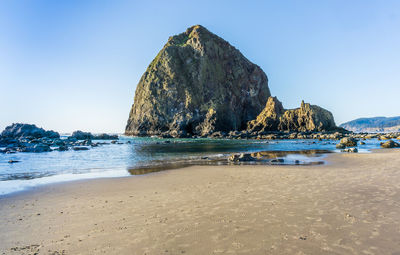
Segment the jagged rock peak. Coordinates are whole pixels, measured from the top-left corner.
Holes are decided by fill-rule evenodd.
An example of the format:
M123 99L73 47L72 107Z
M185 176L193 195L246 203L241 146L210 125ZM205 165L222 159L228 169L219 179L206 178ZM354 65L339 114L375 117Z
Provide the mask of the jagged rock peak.
M287 110L284 109L281 102L275 97L270 97L267 102L266 106L263 111L259 114L255 120L249 122L247 130L252 133L272 131L294 131L298 132L319 131L328 131L336 129L336 127L332 113L318 106L309 104L302 101L299 108Z
M284 112L285 111L282 104L277 98L278 97L269 97L265 107L255 120L250 121L248 124L248 130L252 132L278 131L278 126L280 122L280 118Z
M267 77L260 67L252 63L226 41L199 25L187 29L184 33L170 37L165 45L151 63L141 78L137 86L133 105L131 109L125 132L128 135L156 135L167 133L174 136L199 135L205 136L218 131L228 131L245 129L248 121L253 120L263 109L270 94Z

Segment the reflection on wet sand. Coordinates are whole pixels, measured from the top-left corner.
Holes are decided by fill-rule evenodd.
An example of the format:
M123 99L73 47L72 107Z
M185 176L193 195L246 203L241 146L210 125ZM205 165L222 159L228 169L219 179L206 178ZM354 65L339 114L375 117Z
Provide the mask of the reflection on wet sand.
M142 166L137 166L128 168L128 172L132 175L140 175L162 171L166 170L177 169L197 165L317 165L324 164L324 160L316 159L328 153L332 153L332 151L326 150L305 150L301 151L264 151L249 153L255 160L234 162L228 160L228 155L209 157L205 157L193 158L185 160L165 161L155 161L152 165Z

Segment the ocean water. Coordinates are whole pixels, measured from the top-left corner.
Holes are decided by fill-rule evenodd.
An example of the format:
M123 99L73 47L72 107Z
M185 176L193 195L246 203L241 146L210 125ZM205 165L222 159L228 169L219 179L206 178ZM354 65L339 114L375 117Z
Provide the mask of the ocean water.
M119 142L123 144L112 144L108 141L99 141L109 143L86 151L55 151L43 153L28 153L0 154L0 195L8 194L44 184L93 178L112 177L119 177L145 173L197 164L227 164L226 158L231 154L238 152L258 152L262 151L279 152L291 152L287 154L285 153L273 154L279 158L284 158L286 163L293 163L297 160L303 163L322 162L320 156L328 152L340 152L334 148L338 141L325 140L321 141L315 140L247 140L213 139L202 138L198 139L170 139L148 138L136 138L121 136ZM367 152L371 149L379 148L379 140L374 139L365 141L366 145L358 146L360 152ZM7 162L11 160L16 160L21 162L11 164Z

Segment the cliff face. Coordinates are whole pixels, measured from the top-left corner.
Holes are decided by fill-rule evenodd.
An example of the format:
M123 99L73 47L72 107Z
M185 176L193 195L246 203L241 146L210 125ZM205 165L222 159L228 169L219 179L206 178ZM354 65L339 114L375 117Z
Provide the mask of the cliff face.
M318 106L302 102L300 108L285 110L284 109L281 102L275 97L270 97L263 111L259 114L255 120L249 122L248 125L247 131L251 133L256 133L272 131L294 131L298 132L317 131L328 131L336 129L336 127L332 113Z
M227 42L201 26L197 25L190 28L184 33L171 37L149 66L141 78L137 87L133 105L131 109L125 132L128 135L157 135L165 132L174 136L199 135L207 135L217 131L241 130L246 128L247 122L253 120L263 109L270 94L267 77L261 68L247 60L241 53Z

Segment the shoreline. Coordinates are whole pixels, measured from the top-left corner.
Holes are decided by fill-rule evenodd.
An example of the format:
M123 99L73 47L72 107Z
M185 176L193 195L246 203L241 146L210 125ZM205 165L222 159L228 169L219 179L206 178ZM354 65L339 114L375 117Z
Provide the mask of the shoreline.
M197 159L190 159L174 161L165 161L161 164L158 162L153 162L153 164L134 167L120 168L114 168L107 170L99 171L95 169L85 173L74 174L72 173L64 173L30 179L15 179L0 182L3 186L0 190L0 197L9 196L16 193L30 192L35 189L49 185L57 185L76 181L93 180L107 178L120 178L131 177L139 175L146 175L152 173L160 172L168 170L175 170L195 166L205 166L238 165L248 166L250 165L269 166L312 165L320 165L328 163L324 159L328 155L332 153L338 153L338 151L332 150L313 150L307 149L296 151L259 151L244 153L255 157L250 161L229 161L228 155L238 155L243 153L236 153L220 154L205 156L198 156ZM284 161L272 161L278 159L284 159ZM255 156L257 154L262 154L259 156Z
M172 168L179 168L191 165L213 165L237 163L250 164L310 164L319 159L300 154L307 151L321 151L314 153L324 154L323 150L337 152L337 140L275 140L271 141L259 140L209 139L130 139L122 137L119 143L111 143L107 146L96 147L85 151L68 151L60 152L56 151L41 153L13 153L0 154L1 181L0 190L1 195L35 186L35 183L58 182L62 179L61 174L74 174L64 179L79 179L79 174L83 174L82 178L95 178L110 174L122 176L127 175L126 171L133 175ZM375 138L365 142L360 142L359 151L363 151L380 146ZM278 155L279 151L284 152L298 154L297 156L291 155ZM123 167L122 174L114 174L107 171L115 171ZM93 173L99 169L107 173ZM78 141L85 143L89 141ZM227 157L229 162L225 162Z
M283 154L287 156L292 154L296 156L308 155L307 158L311 161L298 164L293 162L289 163L251 162L223 162L223 164L216 164L221 161L211 160L216 162L200 161L198 160L193 163L189 163L185 161L175 163L169 163L165 166L154 165L144 166L136 168L116 168L110 171L91 172L78 174L60 174L26 180L15 179L9 181L19 181L23 182L28 181L39 182L36 185L27 183L24 188L22 188L9 192L0 194L0 198L11 197L15 195L27 193L52 185L59 185L82 181L91 181L99 179L109 179L133 177L157 173L167 171L199 166L199 167L228 166L301 166L326 165L330 163L326 159L332 154L344 153L337 150L305 150L301 151L268 151L252 152L255 153L262 153L264 152L278 155ZM359 152L360 154L377 152L383 149L365 149ZM65 176L70 176L66 179L59 179ZM49 183L48 179L57 179ZM119 172L119 174L115 174L115 170ZM310 152L315 152L310 155Z
M123 177L76 181L37 188L31 192L0 198L0 222L3 230L0 234L0 254L90 254L224 254L228 253L251 254L394 254L400 251L400 238L397 233L400 228L400 217L398 213L400 201L400 172L397 167L400 163L400 150L389 149L367 154L329 154L326 159L330 164L311 166L196 166L127 178Z
M293 167L320 166L327 165L331 164L326 160L330 155L341 153L332 151L328 153L327 152L319 154L316 157L320 159L324 159L323 163L319 164L320 161L316 161L317 164L252 164L244 162L237 164L223 164L219 165L209 164L201 164L187 165L183 164L175 167L159 168L162 170L148 171L144 170L146 173L140 173L136 174L128 173L132 170L137 170L135 169L124 169L119 171L126 171L126 175L112 176L96 176L84 178L80 178L64 180L36 185L37 186L30 186L24 189L4 194L0 194L0 203L3 198L11 198L11 199L26 195L31 193L40 192L47 189L57 188L57 186L62 185L72 185L75 183L84 182L82 183L97 181L97 180L120 179L140 177L144 177L150 175L160 174L164 172L174 171L179 170L183 170L188 168L197 167L206 167L208 168L225 166L226 167L246 167L250 166L263 167ZM61 175L57 175L33 179L34 180L51 177L62 177L62 173ZM87 175L85 174L70 174L73 175ZM367 153L369 152L361 152L361 154ZM297 155L302 155L300 154L294 154ZM144 168L138 168L141 169L146 169Z

